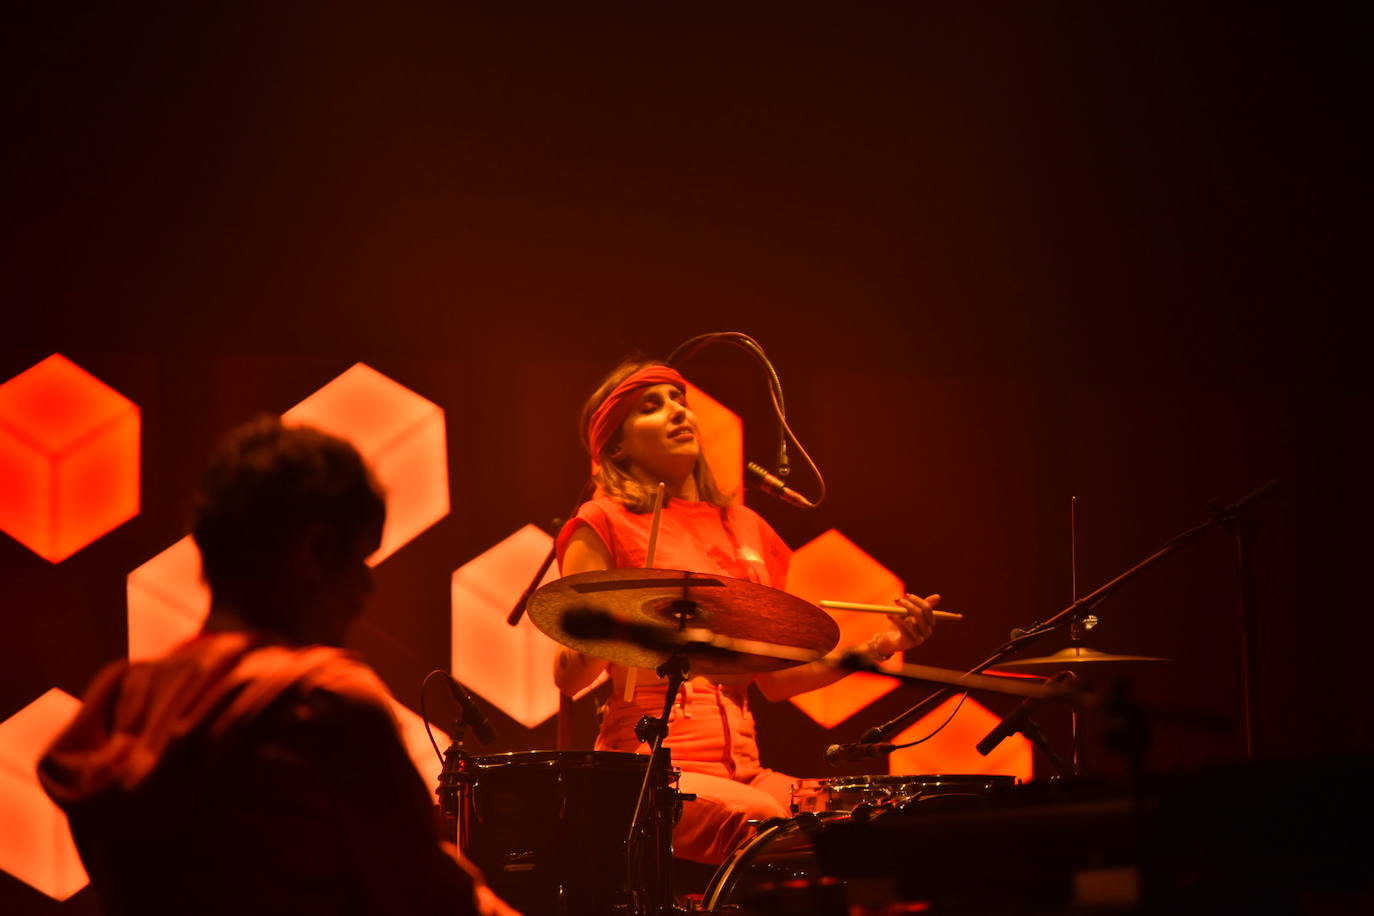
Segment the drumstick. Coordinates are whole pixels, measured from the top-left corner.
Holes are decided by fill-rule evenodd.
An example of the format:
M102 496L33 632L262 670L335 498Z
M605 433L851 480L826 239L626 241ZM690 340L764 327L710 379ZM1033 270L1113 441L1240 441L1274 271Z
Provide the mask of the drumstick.
M899 615L905 615L907 612L898 607L890 605L879 605L829 600L821 600L818 605L823 608L871 613L881 613ZM963 613L933 610L933 616L938 619L957 620L963 620Z
M659 482L655 495L653 512L646 554L645 568L653 568L662 505L664 500L665 482Z
M665 483L660 481L655 492L653 513L646 552L645 568L653 568L662 507L665 493ZM636 687L638 668L630 668L627 673L622 698L627 702L631 701Z

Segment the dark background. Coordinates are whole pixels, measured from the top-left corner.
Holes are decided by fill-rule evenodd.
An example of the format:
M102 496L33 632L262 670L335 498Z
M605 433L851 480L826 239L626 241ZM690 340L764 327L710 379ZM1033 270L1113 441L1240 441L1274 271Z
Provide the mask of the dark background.
M751 6L649 2L498 13L465 4L185 4L110 6L8 2L0 42L5 227L0 380L59 351L139 404L143 419L143 509L137 517L57 566L0 537L0 584L5 622L0 716L13 713L54 685L78 695L99 665L125 653L124 575L185 533L190 492L215 440L254 413L283 411L359 360L427 397L447 411L453 512L378 568L379 591L353 641L412 707L425 672L448 665L449 573L520 526L565 515L585 468L572 419L601 374L632 348L659 356L703 331L743 330L762 342L782 378L792 425L825 473L831 496L813 513L750 497L794 547L835 526L909 583L969 615L911 658L956 669L981 661L1017 626L1047 617L1070 603L1069 497L1078 497L1078 593L1106 582L1212 511L1277 478L1282 484L1256 510L1255 745L1260 756L1293 759L1294 781L1331 778L1324 753L1370 746L1367 599L1357 583L1370 541L1365 431L1371 412L1353 255L1366 194L1354 22L1322 6L1046 3L973 13L923 3ZM1244 758L1240 606L1233 539L1217 530L1138 577L1100 607L1093 648L1173 659L1137 674L1132 690L1153 717L1149 766L1171 771ZM799 775L828 775L820 751L902 711L925 692L900 690L826 734L790 705L760 705L766 763ZM713 347L686 367L696 382L745 416L750 459L776 461L762 377L740 352ZM62 906L0 874L0 909L10 913L93 912L88 890ZM554 723L528 732L490 707L504 750L553 747ZM1117 765L1107 749L1092 749L1104 773Z

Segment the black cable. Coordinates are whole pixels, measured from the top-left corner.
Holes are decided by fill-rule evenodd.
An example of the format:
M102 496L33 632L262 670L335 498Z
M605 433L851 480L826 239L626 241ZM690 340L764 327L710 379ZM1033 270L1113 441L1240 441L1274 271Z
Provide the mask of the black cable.
M787 477L790 473L790 464L787 457L787 448L789 441L803 459L816 480L819 490L817 497L811 501L813 508L824 501L827 491L825 480L819 469L787 422L783 392L778 374L761 346L750 336L741 332L726 331L703 334L689 339L676 348L665 361L672 366L686 360L711 343L720 342L734 346L750 354L764 367L768 379L770 399L779 427L779 456L778 477Z
M441 767L445 764L444 758L434 737L426 710L425 696L428 684L436 675L445 677L446 673L441 669L434 669L423 679L420 695L420 713L428 735Z
M949 724L960 709L970 694L966 690L961 696L958 702L945 721L938 726L935 730L923 737L911 742L894 746L894 750L908 748L932 739L942 731Z

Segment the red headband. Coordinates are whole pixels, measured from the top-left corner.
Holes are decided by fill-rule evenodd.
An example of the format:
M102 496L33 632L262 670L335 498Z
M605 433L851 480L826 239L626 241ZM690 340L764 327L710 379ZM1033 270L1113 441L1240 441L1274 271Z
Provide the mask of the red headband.
M621 427L638 398L638 393L644 388L659 384L674 384L685 392L688 384L680 373L668 366L655 365L643 368L633 373L614 388L598 407L589 420L588 431L588 441L594 469L598 464L602 451Z

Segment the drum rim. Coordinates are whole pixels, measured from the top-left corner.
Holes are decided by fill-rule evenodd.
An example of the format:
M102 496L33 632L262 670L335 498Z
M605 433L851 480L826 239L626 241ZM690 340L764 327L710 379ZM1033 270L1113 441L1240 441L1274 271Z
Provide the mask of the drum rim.
M576 766L596 762L612 762L623 765L625 769L642 769L649 759L649 755L618 751L587 750L529 750L477 755L468 755L468 759L475 767L488 768L506 765L550 766L559 763L568 763Z
M940 783L966 785L980 783L989 783L995 785L1016 785L1017 776L1010 774L869 774L852 776L799 778L794 785L799 787L882 786L916 782L934 784Z

